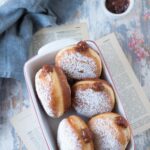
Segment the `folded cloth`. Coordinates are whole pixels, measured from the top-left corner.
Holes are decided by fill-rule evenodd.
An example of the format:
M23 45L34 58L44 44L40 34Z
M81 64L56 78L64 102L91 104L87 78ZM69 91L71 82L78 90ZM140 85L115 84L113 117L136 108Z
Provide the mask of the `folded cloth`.
M50 6L51 0L0 0L0 77L10 78L14 78L18 80L24 79L23 78L23 66L28 57L29 52L29 48L31 41L33 33L37 31L39 29L43 27L54 25L55 25L56 21L56 17L55 16L52 12L50 8Z

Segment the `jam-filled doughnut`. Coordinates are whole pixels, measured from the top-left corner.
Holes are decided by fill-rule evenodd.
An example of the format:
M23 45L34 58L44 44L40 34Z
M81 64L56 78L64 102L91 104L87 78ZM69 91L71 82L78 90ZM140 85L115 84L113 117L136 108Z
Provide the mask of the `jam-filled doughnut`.
M40 101L44 108L44 109L49 116L54 117L58 117L62 116L65 111L70 107L71 103L71 94L70 87L68 83L65 75L61 69L61 68L49 65L45 65L36 73L35 80L35 85L37 94Z
M106 81L98 79L94 79L96 80L86 80L77 82L73 85L72 90L72 104L76 111L80 114L85 116L90 117L97 114L107 112L111 112L114 107L115 102L115 98L114 93L112 88Z
M93 139L92 134L90 130L86 124L80 117L73 115L71 116L69 116L69 117L62 120L59 125L57 135L57 140L58 146L60 150L94 150L93 141Z
M94 138L94 142L95 150L125 150L130 140L131 133L129 125L126 119L118 114L114 113L105 113L93 117L89 120L88 124L93 134Z
M84 79L97 78L100 76L102 69L102 65L100 57L97 52L92 49L86 42L82 41L81 41L75 45L68 47L65 48L58 52L55 58L55 60L56 66L57 66L61 67L68 77L74 79L79 80Z

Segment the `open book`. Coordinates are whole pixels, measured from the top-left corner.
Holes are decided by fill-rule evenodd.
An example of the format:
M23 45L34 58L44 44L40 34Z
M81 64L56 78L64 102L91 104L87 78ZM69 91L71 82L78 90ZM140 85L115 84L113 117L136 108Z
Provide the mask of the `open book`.
M116 38L114 32L96 41L97 45L100 47L101 52L111 76L117 95L119 95L127 117L131 125L133 130L133 134L136 135L142 132L150 127L150 103L144 93L142 88L139 83L135 75ZM84 40L88 39L88 33L86 24L82 24L70 25L66 25L50 28L43 29L36 33L33 38L32 47L31 45L32 54L35 54L39 48L48 43L55 40L67 38L73 38L79 40ZM31 109L29 109L12 118L11 122L24 143L29 150L40 150L41 147L44 147L44 143L39 128L38 124L32 114ZM27 126L25 131L24 129L24 124L28 124L29 121L31 125Z

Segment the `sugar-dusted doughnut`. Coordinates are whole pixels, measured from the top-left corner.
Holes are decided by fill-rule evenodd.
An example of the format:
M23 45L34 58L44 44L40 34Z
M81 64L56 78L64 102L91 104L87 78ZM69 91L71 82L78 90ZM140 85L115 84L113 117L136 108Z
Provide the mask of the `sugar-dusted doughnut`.
M58 146L60 150L94 150L93 141L93 139L92 134L90 130L86 124L80 117L73 115L67 118L63 119L60 123L58 128L57 137Z
M113 90L109 83L107 81L98 79L93 79L95 80L85 80L77 82L73 85L72 90L72 104L76 111L80 114L85 116L90 117L97 114L106 112L110 112L113 110L115 103L115 98Z
M95 150L125 150L130 140L131 133L129 125L126 119L118 114L114 113L105 113L93 117L89 120L88 124L93 134L94 138L94 142Z
M100 76L102 69L102 65L100 57L97 52L92 49L86 42L82 41L81 41L75 45L73 45L69 47L67 47L58 52L55 58L55 62L56 66L58 66L63 69L63 70L69 78L80 80L82 79L97 78Z
M43 104L44 109L49 116L54 117L59 117L63 115L66 110L70 107L71 103L71 94L70 87L68 83L65 75L61 69L61 68L49 65L45 65L36 73L35 80L35 86L38 97L41 102L42 106Z

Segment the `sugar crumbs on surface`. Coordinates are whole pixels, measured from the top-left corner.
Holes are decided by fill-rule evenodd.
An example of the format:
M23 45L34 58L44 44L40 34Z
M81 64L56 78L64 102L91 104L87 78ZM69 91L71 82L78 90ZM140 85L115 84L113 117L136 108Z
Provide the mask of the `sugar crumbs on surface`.
M112 125L113 123L114 122L108 119L103 119L99 118L95 120L94 119L91 125L90 123L90 129L91 129L93 133L95 138L94 137L94 142L96 150L121 150L123 149L123 145L117 140L118 132L115 128L114 129Z
M82 55L80 53L76 53L74 54L65 54L63 60L61 62L61 66L64 71L65 71L68 76L74 78L79 79L88 78L92 78L96 77L95 71L96 69L96 64L93 59Z
M61 150L82 150L82 148L81 144L79 140L79 137L74 133L76 132L72 130L74 129L72 128L67 120L68 119L63 119L65 120L62 120L58 128L57 139L58 145Z
M101 113L107 112L111 111L112 108L110 100L104 91L95 91L92 89L87 89L85 90L77 90L75 94L74 104L75 110L79 113L88 117Z
M37 94L44 108L48 115L53 116L54 116L53 110L49 107L49 104L51 100L51 83L52 81L50 76L48 73L45 77L45 81L42 81L39 76L41 74L41 70L36 74L35 81Z

